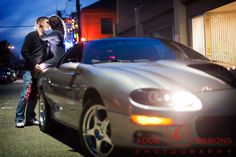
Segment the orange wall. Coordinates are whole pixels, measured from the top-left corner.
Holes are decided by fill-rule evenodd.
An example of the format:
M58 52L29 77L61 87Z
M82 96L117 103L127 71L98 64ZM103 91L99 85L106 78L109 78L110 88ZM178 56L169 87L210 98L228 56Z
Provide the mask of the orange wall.
M113 26L116 22L116 13L115 11L99 10L95 10L83 11L82 9L81 14L81 37L85 38L87 41L90 40L98 39L103 38L113 37L113 34L101 34L101 18L112 18Z

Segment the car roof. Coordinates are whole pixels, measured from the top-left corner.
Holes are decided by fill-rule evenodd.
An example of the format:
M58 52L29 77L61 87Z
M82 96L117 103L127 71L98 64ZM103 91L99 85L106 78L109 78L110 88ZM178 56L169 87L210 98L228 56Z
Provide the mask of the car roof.
M5 67L1 67L3 68L0 68L1 71L11 71L12 69Z

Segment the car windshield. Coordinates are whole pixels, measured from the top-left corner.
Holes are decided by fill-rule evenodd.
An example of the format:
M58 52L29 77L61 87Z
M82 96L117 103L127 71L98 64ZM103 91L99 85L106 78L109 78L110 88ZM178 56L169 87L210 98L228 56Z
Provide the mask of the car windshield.
M167 40L161 39L150 39L118 39L104 40L92 42L87 44L87 47L85 51L84 62L88 64L92 64L108 62L145 62L149 61L168 60L175 60L180 59L189 60L196 59L207 60L206 58L197 52L185 46L178 43Z

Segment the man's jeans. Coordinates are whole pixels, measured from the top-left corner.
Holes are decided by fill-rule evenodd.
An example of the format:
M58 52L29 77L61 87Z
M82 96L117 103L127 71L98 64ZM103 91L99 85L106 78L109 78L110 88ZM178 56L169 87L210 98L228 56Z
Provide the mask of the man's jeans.
M32 76L32 72L30 71L25 71L23 75L23 89L22 89L18 103L18 105L16 109L16 122L20 121L23 122L25 118L25 112L27 106L26 117L26 121L31 121L35 118L36 114L34 111L35 107L37 103L37 80L33 79Z

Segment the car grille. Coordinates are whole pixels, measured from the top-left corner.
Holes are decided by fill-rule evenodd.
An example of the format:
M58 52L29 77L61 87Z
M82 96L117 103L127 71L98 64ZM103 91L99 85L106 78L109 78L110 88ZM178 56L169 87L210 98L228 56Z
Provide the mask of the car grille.
M201 117L197 118L195 122L196 128L197 133L200 138L221 138L228 137L233 139L233 142L236 136L236 131L235 126L236 116L220 116L214 117Z

